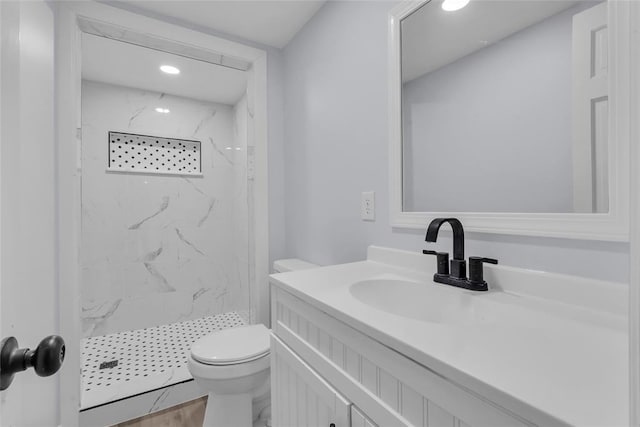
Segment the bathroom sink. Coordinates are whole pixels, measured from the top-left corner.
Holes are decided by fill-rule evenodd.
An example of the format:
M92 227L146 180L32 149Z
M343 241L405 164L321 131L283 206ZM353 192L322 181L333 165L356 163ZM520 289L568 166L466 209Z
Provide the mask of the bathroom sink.
M385 312L404 317L433 323L456 324L480 321L486 316L478 316L478 308L474 301L475 297L468 292L457 289L442 288L438 285L427 283L414 282L406 280L381 278L360 281L352 284L349 289L352 296L364 304Z

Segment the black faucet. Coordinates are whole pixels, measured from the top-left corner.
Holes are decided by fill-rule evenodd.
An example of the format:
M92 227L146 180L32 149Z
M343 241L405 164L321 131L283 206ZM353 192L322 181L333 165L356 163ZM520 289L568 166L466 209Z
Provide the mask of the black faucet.
M487 263L498 264L497 260L489 258L477 257L469 257L469 278L466 277L466 262L464 252L464 230L461 222L455 218L436 218L428 225L425 241L430 242L436 242L439 229L446 221L451 225L453 232L453 258L450 262L451 268L449 272L449 254L445 252L439 252L423 250L423 254L429 254L436 255L437 259L437 271L434 275L434 281L440 283L446 284L471 290L482 291L488 290L488 286L486 282L483 278L483 263Z

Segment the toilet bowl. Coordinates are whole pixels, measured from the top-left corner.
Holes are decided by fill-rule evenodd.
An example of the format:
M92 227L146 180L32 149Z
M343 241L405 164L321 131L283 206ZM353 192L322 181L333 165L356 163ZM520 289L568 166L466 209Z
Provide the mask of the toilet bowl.
M197 384L208 392L208 397L203 426L208 427L251 427L253 422L252 405L253 399L269 391L270 361L269 352L270 332L264 325L258 324L216 331L200 339L192 345L188 364L188 368Z

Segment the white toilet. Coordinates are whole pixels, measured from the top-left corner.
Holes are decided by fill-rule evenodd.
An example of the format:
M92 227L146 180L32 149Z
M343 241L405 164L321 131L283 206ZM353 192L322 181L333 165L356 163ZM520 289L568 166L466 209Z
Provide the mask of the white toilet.
M253 422L252 400L269 392L270 362L269 354L270 340L270 331L263 324L257 324L216 331L193 343L188 363L188 368L196 383L209 393L204 419L203 427L251 427ZM282 272L316 267L317 266L297 259L288 259L274 262L274 272Z
M197 383L208 392L208 398L203 426L210 427L250 427L253 421L252 412L252 398L268 391L270 370L270 360L269 356L270 336L269 330L262 324L245 326L217 331L202 338L192 345L188 365L189 370Z

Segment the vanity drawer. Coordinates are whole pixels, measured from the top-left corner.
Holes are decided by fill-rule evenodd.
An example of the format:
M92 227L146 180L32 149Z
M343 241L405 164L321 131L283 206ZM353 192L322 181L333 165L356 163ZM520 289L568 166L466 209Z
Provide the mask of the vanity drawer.
M536 425L449 381L432 371L374 340L287 292L274 286L272 290L272 325L274 333L288 346L368 417L370 422L383 426L403 425L410 426L438 426L473 427L480 426L495 427L502 426L515 427Z

